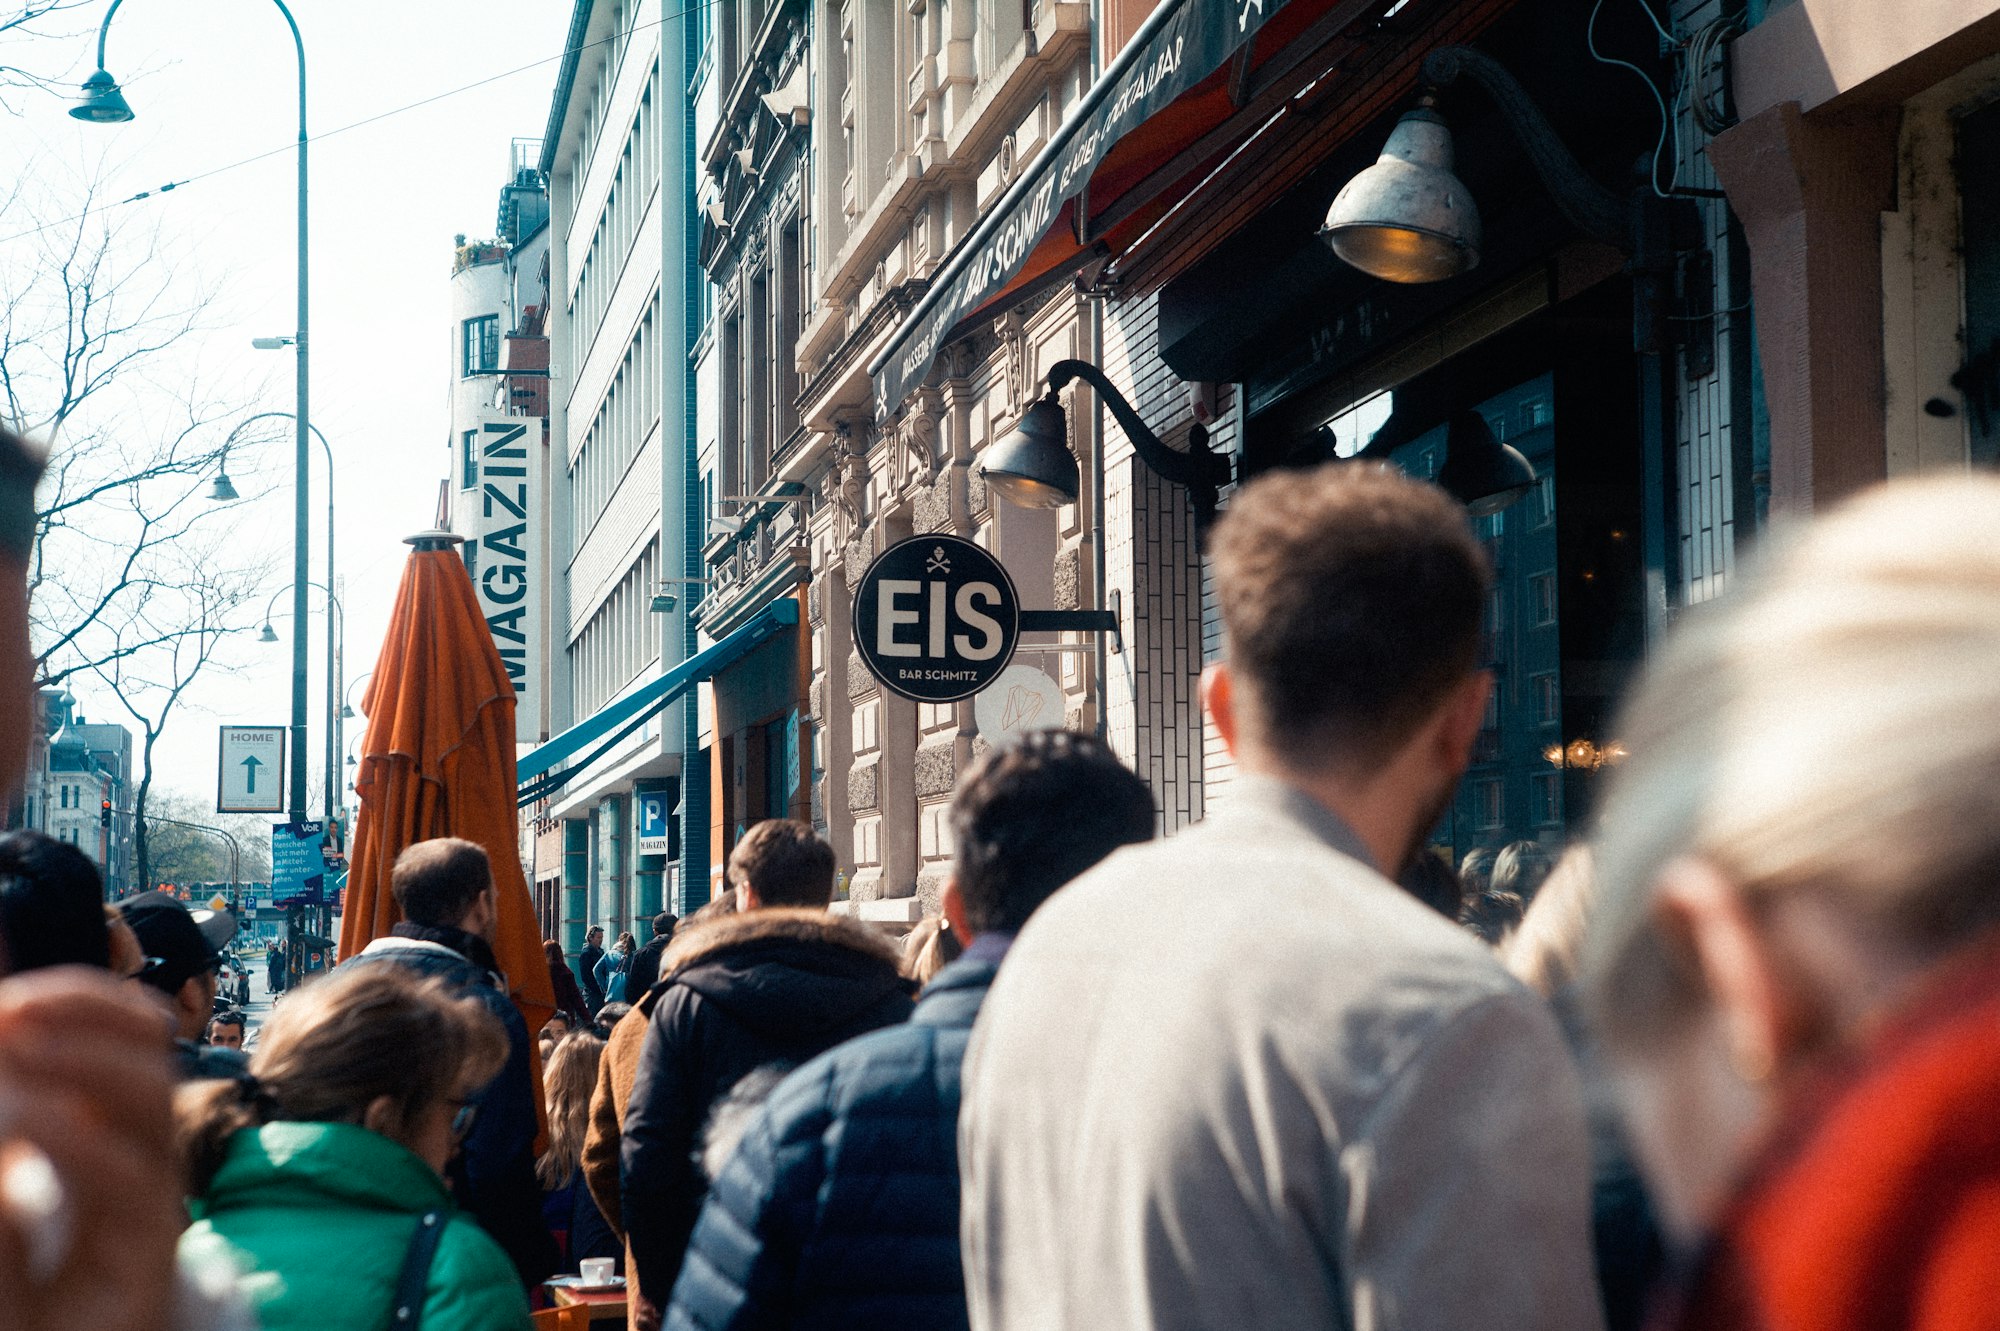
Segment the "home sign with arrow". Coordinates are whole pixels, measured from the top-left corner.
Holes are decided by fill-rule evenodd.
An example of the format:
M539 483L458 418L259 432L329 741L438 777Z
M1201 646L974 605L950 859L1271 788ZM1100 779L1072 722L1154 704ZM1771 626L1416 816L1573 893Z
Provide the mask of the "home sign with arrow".
M286 808L284 789L286 730L281 726L224 725L220 727L218 813L256 813L283 812Z

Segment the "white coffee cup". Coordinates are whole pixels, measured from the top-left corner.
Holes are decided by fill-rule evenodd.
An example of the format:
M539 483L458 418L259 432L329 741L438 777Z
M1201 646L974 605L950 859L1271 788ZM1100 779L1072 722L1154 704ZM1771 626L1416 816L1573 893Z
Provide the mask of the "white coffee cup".
M615 1263L613 1258L585 1258L579 1262L579 1273L583 1283L592 1286L606 1286L613 1283Z

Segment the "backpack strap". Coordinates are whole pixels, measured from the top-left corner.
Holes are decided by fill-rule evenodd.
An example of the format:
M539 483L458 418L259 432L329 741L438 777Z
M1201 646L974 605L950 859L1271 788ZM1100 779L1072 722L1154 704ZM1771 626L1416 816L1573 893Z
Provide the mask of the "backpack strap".
M426 1287L430 1270L445 1224L446 1214L441 1210L431 1210L421 1216L411 1239L397 1280L391 1326L394 1331L416 1331L420 1327Z

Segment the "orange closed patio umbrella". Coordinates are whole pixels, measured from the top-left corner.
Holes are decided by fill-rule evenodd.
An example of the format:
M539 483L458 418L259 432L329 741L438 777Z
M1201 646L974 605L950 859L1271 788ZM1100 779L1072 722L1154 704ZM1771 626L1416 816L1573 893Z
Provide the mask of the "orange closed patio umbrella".
M487 850L498 892L498 921L492 947L532 1036L555 1011L553 984L541 945L539 925L520 861L517 809L515 692L481 613L468 571L450 546L458 538L443 532L416 536L363 707L368 723L355 783L360 805L352 846L340 941L341 956L354 957L372 940L386 936L402 918L391 888L391 870L399 852L418 841L447 836L470 840Z

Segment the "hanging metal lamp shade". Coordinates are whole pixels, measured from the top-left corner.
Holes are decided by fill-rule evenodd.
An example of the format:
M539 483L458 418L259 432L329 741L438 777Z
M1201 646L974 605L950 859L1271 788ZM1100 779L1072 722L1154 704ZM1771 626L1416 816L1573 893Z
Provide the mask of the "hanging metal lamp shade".
M1521 452L1497 440L1482 414L1467 409L1453 416L1448 430L1446 459L1437 476L1437 484L1462 502L1474 516L1490 515L1514 504L1537 482L1535 468Z
M134 115L117 82L107 71L98 68L82 86L82 96L77 103L69 108L69 114L77 119L98 123L117 123L134 120Z
M1469 191L1453 172L1453 144L1447 124L1427 102L1402 116L1375 164L1352 178L1333 200L1320 235L1343 261L1374 276L1399 283L1428 283L1463 274L1478 264L1482 239L1481 222Z
M1002 498L1020 507L1049 509L1076 502L1080 492L1080 474L1076 458L1069 449L1066 413L1053 394L1032 403L1015 426L981 457L985 477Z

